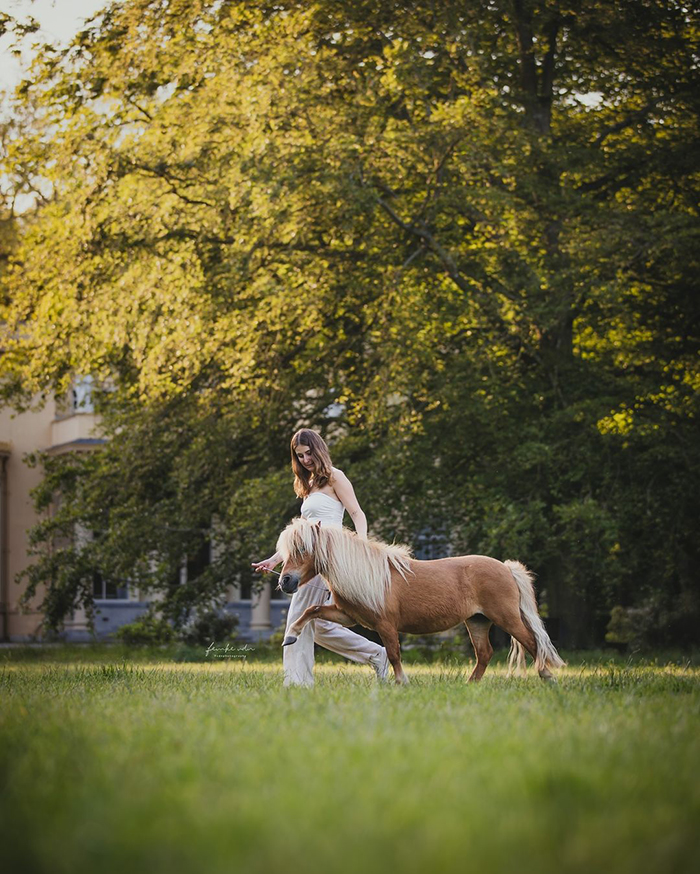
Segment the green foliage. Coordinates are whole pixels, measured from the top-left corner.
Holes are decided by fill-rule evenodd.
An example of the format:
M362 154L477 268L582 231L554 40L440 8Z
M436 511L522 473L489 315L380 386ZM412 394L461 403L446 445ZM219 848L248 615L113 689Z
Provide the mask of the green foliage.
M144 614L132 622L121 626L113 635L116 640L132 646L163 646L177 641L187 647L202 647L212 643L223 644L236 638L235 632L238 622L238 617L231 614L222 614L218 611L212 610L205 612L178 629L173 627L173 623L151 608Z
M114 635L117 639L127 644L136 645L159 645L171 643L175 639L176 633L172 626L168 621L149 610L148 612L134 621L120 627Z
M350 475L375 533L412 542L432 530L454 549L520 559L537 571L550 608L573 644L602 641L612 606L634 607L658 593L679 604L697 587L698 545L693 522L700 516L698 222L698 12L684 4L505 2L474 4L275 2L115 2L84 29L64 52L47 48L16 95L17 111L28 119L3 162L52 191L21 227L21 241L4 277L3 397L21 407L38 394L63 391L75 374L93 373L108 443L93 457L48 474L64 495L60 510L36 531L32 584L50 584L45 610L53 623L87 594L90 565L113 579L134 579L164 595L164 608L174 623L221 596L231 581L250 582L249 561L271 552L278 529L297 511L287 466L288 437L302 423L327 435L337 464ZM183 554L194 555L214 527L221 543L212 566L183 587L172 583ZM102 535L85 555L49 544L76 521Z
M660 646L669 645L692 646L697 640L697 630L700 619L700 597L697 592L682 592L681 597L671 597L665 592L655 592L631 607L614 606L611 611L605 638L606 642L616 644L625 644L629 650L649 652Z
M439 662L461 664L474 658L474 651L465 626L460 626L451 633L438 635L417 635L405 634L401 635L401 642L402 662L406 664Z
M218 644L234 640L236 636L235 631L238 624L238 619L237 615L222 613L213 610L204 613L188 626L181 630L179 637L186 644L192 646L204 646L213 643Z

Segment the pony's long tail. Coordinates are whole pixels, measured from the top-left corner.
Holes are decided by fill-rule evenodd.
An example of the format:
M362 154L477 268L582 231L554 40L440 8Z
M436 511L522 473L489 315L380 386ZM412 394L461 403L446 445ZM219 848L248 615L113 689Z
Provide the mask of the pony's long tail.
M520 598L520 609L523 622L532 632L536 641L536 653L535 666L539 672L546 667L558 668L566 664L559 655L547 633L538 611L533 582L533 575L524 565L516 561L508 560L504 562L512 574L518 587ZM521 643L512 638L508 662L511 673L516 667L525 670L525 649Z

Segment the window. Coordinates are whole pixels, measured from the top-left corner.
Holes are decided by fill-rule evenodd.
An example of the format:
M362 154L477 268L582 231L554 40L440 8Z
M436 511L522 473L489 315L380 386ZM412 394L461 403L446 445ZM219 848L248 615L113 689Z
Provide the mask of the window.
M72 389L72 410L76 413L90 413L94 412L92 397L93 377L89 375L75 380Z
M129 589L128 584L120 584L116 582L106 580L97 572L93 574L93 598L101 600L129 600Z
M197 551L187 557L186 566L186 580L193 580L200 576L211 563L211 542L205 539L200 545Z
M449 542L445 534L428 529L424 529L415 539L414 555L417 560L430 560L442 558L451 555L451 550Z
M94 413L94 405L92 396L94 383L93 376L75 377L70 389L61 396L56 396L56 419L58 420L70 417L80 413Z

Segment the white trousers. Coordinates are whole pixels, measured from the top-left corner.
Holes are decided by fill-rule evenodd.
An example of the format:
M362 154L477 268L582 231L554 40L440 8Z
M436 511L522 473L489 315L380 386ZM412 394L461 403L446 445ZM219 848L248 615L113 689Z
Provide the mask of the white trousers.
M308 622L294 644L283 648L284 686L313 686L314 642L353 661L366 664L383 656L383 647L339 624L325 620L316 619ZM309 606L316 605L332 605L333 601L324 579L320 576L316 576L292 595L287 617L285 636L289 633L290 627Z

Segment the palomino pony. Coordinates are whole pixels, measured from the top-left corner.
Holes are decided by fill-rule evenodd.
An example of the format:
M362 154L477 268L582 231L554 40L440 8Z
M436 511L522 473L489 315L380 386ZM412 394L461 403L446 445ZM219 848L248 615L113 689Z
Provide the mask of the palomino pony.
M320 618L347 626L358 624L377 630L385 646L397 683L408 683L401 664L398 632L420 634L440 632L465 622L478 661L469 679L480 680L493 654L489 639L489 628L495 623L513 637L508 665L525 667L525 650L531 654L541 678L555 680L549 669L564 664L549 638L538 613L531 573L519 562L497 560L480 554L423 561L413 559L408 547L361 539L348 529L322 526L297 517L280 535L276 549L285 558L280 580L280 588L290 595L319 573L325 579L333 594L335 604L310 606L291 627L282 646L293 645L308 621Z

